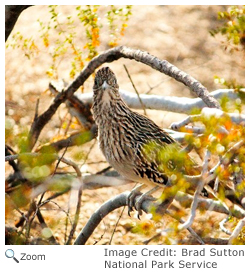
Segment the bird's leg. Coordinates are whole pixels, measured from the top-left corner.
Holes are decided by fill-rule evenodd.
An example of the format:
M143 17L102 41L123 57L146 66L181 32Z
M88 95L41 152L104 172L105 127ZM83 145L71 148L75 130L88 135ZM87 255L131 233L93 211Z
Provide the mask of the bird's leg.
M157 213L162 215L170 205L173 201L175 197L176 193L176 190L175 193L172 189L172 187L166 187L163 192L160 198L159 199L159 203L156 212Z
M172 196L162 201L158 206L156 210L156 213L162 215L164 214L166 210L170 205L173 201L175 196Z
M135 204L135 207L138 212L138 216L139 220L141 215L142 215L142 211L141 207L143 202L146 200L155 200L150 195L155 192L160 188L159 186L155 186L155 187L145 193L142 194Z
M141 194L140 190L144 188L147 185L143 184L139 184L141 185L136 185L131 191L127 199L128 211L128 215L130 216L131 211L133 211L135 197L139 195L141 195Z

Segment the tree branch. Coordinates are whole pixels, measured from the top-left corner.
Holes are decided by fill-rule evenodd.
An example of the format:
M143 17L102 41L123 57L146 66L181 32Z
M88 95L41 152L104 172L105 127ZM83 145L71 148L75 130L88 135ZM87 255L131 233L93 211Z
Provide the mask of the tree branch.
M201 98L193 98L170 96L153 95L143 94L139 94L140 97L146 109L150 109L166 111L187 114L191 114L193 109L197 108L201 109L207 106ZM126 103L130 108L137 109L142 109L142 105L139 100L136 94L122 89L118 90ZM227 97L232 100L239 98L240 94L232 89L219 89L212 92L211 91L211 95L216 99L220 99L224 97ZM93 97L93 93L89 91L89 93L75 94L79 99L84 101L88 103L92 103Z
M97 210L96 210L80 233L76 239L74 243L74 245L81 245L85 244L95 229L104 217L114 210L120 207L128 205L127 204L127 200L130 193L131 192L127 191L118 195L117 196L112 198L107 201ZM146 213L150 213L152 209L151 209L153 205L153 202L149 200L146 200L141 203L142 208ZM204 243L191 228L189 230L193 236L197 238L201 243ZM141 198L139 196L135 198L135 202L137 202L138 198ZM166 213L170 213L167 210Z
M74 243L76 245L82 245L86 243L88 239L104 217L110 213L114 210L127 205L127 199L130 192L126 191L112 198L107 201L99 208L93 213L89 220L76 239ZM231 214L227 209L220 201L216 201L209 199L202 198L198 198L198 206L207 209L211 208L211 210L227 214ZM193 202L193 197L189 195L181 193L178 193L175 197L175 199L183 204L188 203L186 204ZM150 200L144 200L141 205L141 209L147 213L151 213L153 210L153 205L156 205ZM232 215L238 218L244 217L245 213L241 208L236 205L235 204L232 211ZM136 203L140 196L137 196L134 201ZM165 213L171 214L167 209Z
M207 149L206 153L203 166L201 175L201 179L197 186L196 190L194 194L193 201L191 207L190 216L189 214L188 220L179 226L179 229L183 229L187 228L191 226L196 215L196 210L198 206L200 193L201 193L203 189L206 182L208 165L210 158L210 153Z
M67 89L68 94L69 98L97 68L104 63L108 62L112 62L121 58L134 59L134 60L145 64L173 78L182 83L188 87L200 98L205 102L206 106L216 108L220 108L219 103L211 96L207 90L202 84L192 77L184 72L180 70L175 66L165 60L161 60L145 51L137 50L129 48L125 46L120 46L108 50L97 56L93 58L76 79L71 83Z
M245 211L239 206L235 204L234 205L230 211L226 208L228 207L220 201L207 198L198 198L198 206L207 210L211 208L212 211L214 211L225 214L230 215L231 211L231 215L235 217L240 219L244 217L245 215ZM175 197L175 200L179 202L181 205L188 208L193 200L193 196L189 195L190 194L185 194L181 192L178 192Z
M245 223L245 217L242 219L241 219L233 231L229 239L228 243L229 245L233 243L233 242L238 236L242 228L244 227Z
M74 243L74 245L82 245L86 243L86 242L93 232L98 225L105 216L114 210L120 207L128 205L127 204L127 198L130 193L129 191L125 192L124 192L117 196L110 199L103 204L99 209L94 212L85 226L79 234ZM147 202L143 202L144 205Z
M203 100L206 106L214 108L220 108L218 101L213 97L202 84L192 77L179 69L165 60L161 60L154 56L146 52L139 50L132 49L124 46L120 46L108 50L93 58L83 70L77 78L63 91L56 96L52 104L44 113L39 116L34 121L31 127L29 134L29 144L30 150L34 146L43 128L52 117L58 108L60 104L66 101L66 99L71 98L76 90L86 81L91 74L95 72L95 69L104 63L108 62L112 62L121 58L133 59L136 61L141 62L147 65L160 72L172 77L178 81L189 87L197 96Z

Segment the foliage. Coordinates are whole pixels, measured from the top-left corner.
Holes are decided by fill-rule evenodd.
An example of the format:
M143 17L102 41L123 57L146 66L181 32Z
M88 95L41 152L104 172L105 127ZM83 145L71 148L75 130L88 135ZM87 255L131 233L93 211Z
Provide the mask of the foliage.
M224 78L222 78L218 76L214 76L214 82L217 84L221 84L224 88L233 89L236 91L238 91L244 88L245 87L241 84L237 83L237 81L235 79L228 81Z
M35 59L38 54L42 55L46 57L50 56L51 61L45 74L51 79L57 79L62 67L70 67L69 71L69 78L72 79L81 71L88 62L98 54L102 47L107 46L112 47L118 45L125 32L131 13L131 6L105 6L95 5L75 6L73 12L67 14L62 11L61 6L51 5L48 8L49 20L41 18L37 20L39 27L38 35L34 37L28 35L20 32L14 33L8 40L6 47L19 48L29 60ZM20 173L17 175L10 175L6 181L6 189L9 194L6 200L6 218L11 219L14 208L20 213L20 208L28 213L23 229L27 231L25 233L21 232L24 237L26 244L30 237L30 227L40 207L49 203L41 195L40 201L31 199L32 187L42 186L49 179L51 183L48 189L52 191L61 192L69 191L72 183L73 175L68 175L69 169L60 162L56 155L56 151L51 145L45 145L48 139L42 139L41 145L38 149L39 153L31 153L28 141L29 137L29 128L23 127L10 116L6 118L5 135L5 140L12 154L22 154L19 158L17 165L14 161L10 164ZM73 130L80 130L81 125L71 118L69 121L59 116L61 125L58 132L50 140L54 142L63 140L69 136L69 128ZM74 136L74 141L75 145L79 145L92 139L88 130L72 136ZM83 26L83 41L79 41L80 33L77 33L76 27ZM66 226L73 223L67 211L66 215L67 221ZM59 169L67 173L58 177L56 173ZM86 159L91 150L86 153L82 150L81 155ZM50 203L54 203L62 212L64 209L51 199ZM34 206L35 202L37 207L34 213ZM76 160L76 152L72 157ZM16 223L16 226L22 226L22 224ZM64 137L59 135L63 131ZM43 238L43 229L40 234ZM12 188L17 186L17 189L12 190ZM44 221L41 215L40 221ZM52 229L55 224L50 226Z
M57 79L60 67L66 58L70 56L70 68L69 75L72 80L83 68L85 64L98 54L102 42L100 33L103 27L102 21L106 21L109 27L107 34L106 32L107 37L111 37L107 44L111 47L118 45L120 38L124 35L127 24L131 14L131 6L129 5L123 7L111 5L109 6L91 5L81 6L76 6L75 12L78 16L62 13L59 6L49 5L50 20L46 22L38 18L40 37L24 37L24 34L18 32L12 35L12 39L6 46L12 46L14 50L17 47L21 48L26 56L30 59L38 54L49 54L51 57L51 64L46 72L49 78ZM83 27L85 36L83 37L86 41L84 45L77 42L77 38L80 34L76 32L76 25L80 23Z
M225 50L229 50L233 52L241 51L245 51L245 6L232 6L228 7L227 11L220 11L218 14L218 19L222 22L222 26L210 31L210 35L214 36L219 33L227 39L223 42ZM245 86L236 81L236 79L228 79L228 80L224 78L219 76L214 76L214 83L219 84L225 88L229 88L238 91ZM234 57L238 58L239 56Z
M63 161L67 146L60 157L56 155L57 151L48 146L42 144L42 148L39 152L28 154L27 140L29 133L28 128L18 128L13 119L9 118L6 121L6 143L15 149L11 154L21 154L18 161L9 160L9 164L20 171L17 177L10 175L6 181L6 215L8 221L18 214L20 218L18 222L12 224L21 228L20 235L25 238L23 243L31 243L33 236L47 238L46 243L67 243L70 237L69 226L73 228L77 215L74 211L78 197L74 196L78 187L78 170L74 163ZM99 53L103 41L101 37L102 25L101 20L105 19L108 24L108 38L107 46L113 47L117 45L124 34L131 14L131 6L121 7L111 6L105 7L88 5L75 7L77 16L62 14L59 6L49 6L50 20L46 22L38 20L40 27L39 38L25 37L20 33L13 34L13 40L6 46L20 47L28 58L32 59L37 54L49 54L51 58L50 68L46 71L48 78L57 78L62 64L69 54L71 58L66 61L70 64L69 77L74 78L83 68L87 63ZM231 150L238 142L245 139L245 133L244 124L233 123L229 115L217 116L202 115L198 121L192 123L192 128L199 125L204 129L202 134L196 134L188 127L184 126L180 130L186 133L185 141L189 148L193 147L192 157L194 156L203 164L205 151L208 150L211 154L211 162L207 163L209 169L216 167L214 171L216 175L215 180L210 182L212 189L216 184L215 196L208 197L228 204L231 213L234 205L234 200L238 202L243 198L245 185L245 151L244 146L235 151ZM194 194L186 180L186 174L194 175L194 166L189 159L187 148L181 153L174 144L165 149L161 149L159 154L154 154L154 160L159 162L159 168L170 177L173 185L161 197L160 201L168 196L173 196L178 190ZM141 220L130 229L130 233L148 237L154 236L165 227L165 231L160 233L161 237L155 237L154 242L166 244L183 243L183 239L188 235L186 230L182 231L178 229L179 222L176 220L188 217L188 210L181 205L179 209L175 209L176 218L160 217L153 208L153 219ZM216 31L214 35L219 32L226 34L229 42L236 46L242 43L242 23L243 13L233 7L230 11L224 12L220 17L233 22ZM206 215L206 220L194 223L193 228L205 238L212 230L218 230L219 228L216 218L207 218L210 212L201 207L199 212ZM224 97L220 102L224 112L239 114L243 112L244 104L242 98L232 101ZM238 90L242 87L234 81L230 82L216 76L215 81L222 84L226 87ZM76 23L83 26L85 38L84 46L77 43ZM159 149L155 143L148 143L144 148L145 156L153 156L153 151ZM91 139L89 133L85 132L74 140L77 146ZM71 158L78 164L85 154L83 145ZM66 138L70 124L63 117L60 129L65 129L64 133ZM228 222L231 232L237 224L237 219L231 216ZM235 243L244 245L245 239L244 228ZM61 201L54 199L70 190L70 194ZM58 238L59 228L66 238ZM75 168L76 173L69 172L69 166ZM43 210L43 217L41 211L46 208L49 212L50 218ZM57 135L51 138L56 141L61 138ZM92 202L91 206L93 210L97 202ZM18 244L21 237L18 237L14 243ZM91 153L92 145L86 153ZM219 161L223 162L219 166L215 165ZM231 200L227 198L232 191ZM237 35L240 39L237 44ZM44 138L41 142L47 142ZM63 164L69 164L68 168ZM232 185L232 189L226 187ZM64 205L68 202L68 208ZM35 195L36 190L40 192ZM102 17L102 13L107 15ZM37 217L37 221L33 220Z
M245 145L236 150L233 150L236 144L242 141L245 143L245 129L243 123L239 124L234 123L228 115L208 114L203 112L192 124L192 127L185 126L180 128L180 131L187 133L186 140L188 147L194 147L194 152L190 155L195 157L195 152L199 155L204 155L207 150L211 155L211 160L207 164L209 170L212 169L216 176L214 180L210 183L215 190L215 198L226 204L231 197L232 202L239 202L245 195ZM173 186L166 189L160 199L162 201L173 196L178 191L188 192L189 184L185 175L191 172L191 176L195 168L188 156L188 152L179 153L177 145L166 148L161 148L157 145L151 143L144 147L144 151L149 157L153 157L153 150L159 150L158 154L161 158L157 159L155 156L155 161L158 161L160 170L171 178L171 182ZM241 100L231 101L224 97L220 102L223 110L227 113L241 113ZM180 230L173 226L168 233L166 230L166 237L161 237L165 240L174 236L179 239ZM192 133L191 128L196 125L204 128L203 133L196 135ZM211 230L214 222L209 221L204 223L204 232L203 237L207 236L207 229ZM235 242L238 244L245 244L245 234L243 230ZM155 209L152 210L153 218L157 221L162 221L159 215L157 215ZM178 220L185 215L182 208L176 212ZM145 226L144 233L151 232L154 227ZM169 221L169 226L177 222L173 219ZM230 218L228 222L234 224L234 218ZM206 213L205 209L201 207L201 213ZM200 165L205 164L201 161ZM187 173L184 172L187 167Z
M220 33L224 36L225 36L227 41L225 44L225 50L229 47L234 50L234 49L237 50L241 47L243 50L245 47L245 6L240 7L236 6L232 6L226 11L222 11L218 13L218 19L222 21L224 25L214 30L210 31L211 35L215 36L216 34Z

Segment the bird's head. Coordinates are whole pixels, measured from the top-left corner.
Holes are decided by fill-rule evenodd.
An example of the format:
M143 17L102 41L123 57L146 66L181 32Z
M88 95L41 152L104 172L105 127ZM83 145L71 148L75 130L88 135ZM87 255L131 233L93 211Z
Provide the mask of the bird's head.
M119 88L116 77L112 70L108 67L103 67L97 71L94 81L94 85L93 88L94 94L101 93L102 97L105 95L105 96L110 95L110 97L111 97L117 93L118 93Z
M111 113L115 113L117 111L122 108L127 109L128 107L122 99L119 92L119 88L116 77L112 70L108 67L103 67L97 71L94 82L93 91L93 111L96 122L98 122L98 116L105 115L111 118Z

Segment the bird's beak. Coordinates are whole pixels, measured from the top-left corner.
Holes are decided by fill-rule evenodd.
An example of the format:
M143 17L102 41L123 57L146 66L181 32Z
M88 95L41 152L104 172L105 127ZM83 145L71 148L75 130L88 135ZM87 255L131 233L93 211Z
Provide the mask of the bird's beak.
M102 85L102 89L105 90L109 87L109 86L105 80Z

